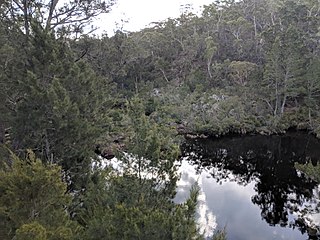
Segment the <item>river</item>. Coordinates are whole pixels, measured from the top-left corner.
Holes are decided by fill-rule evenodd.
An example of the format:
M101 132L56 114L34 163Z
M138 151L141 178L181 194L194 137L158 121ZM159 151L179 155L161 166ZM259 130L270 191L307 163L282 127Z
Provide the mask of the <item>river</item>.
M182 148L183 155L180 170L181 174L176 201L181 203L187 196L191 185L197 181L200 188L198 215L198 221L202 231L209 237L215 230L226 228L228 240L251 240L290 239L295 240L304 239L319 239L319 230L320 220L319 209L320 205L319 194L319 184L295 168L295 163L304 164L311 161L313 165L319 164L320 152L320 141L313 136L304 132L290 132L283 135L263 136L259 135L251 136L231 136L212 139L191 139L186 141Z

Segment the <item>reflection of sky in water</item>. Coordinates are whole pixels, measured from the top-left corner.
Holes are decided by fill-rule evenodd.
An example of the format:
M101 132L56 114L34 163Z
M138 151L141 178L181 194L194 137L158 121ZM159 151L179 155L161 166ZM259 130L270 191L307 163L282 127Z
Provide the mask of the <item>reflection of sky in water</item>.
M178 183L178 191L176 196L175 201L179 203L185 202L189 195L191 186L196 182L197 182L200 188L198 199L198 207L196 215L197 215L197 221L200 228L201 233L204 233L205 237L210 237L215 230L217 226L216 218L208 207L206 196L203 190L203 186L202 182L203 180L203 176L198 176L195 170L187 161L183 161L180 169L181 177Z
M319 186L315 189L314 189L313 193L315 201L309 204L310 207L311 205L313 209L314 208L317 206L320 206L320 185L317 185ZM311 220L312 224L316 226L320 226L320 213L314 213L312 214L307 214L306 217L309 220Z
M251 198L255 193L254 187L255 181L245 186L241 186L234 182L226 181L228 182L217 183L207 172L203 172L199 175L197 175L194 167L187 163L188 162L184 160L180 169L181 175L181 179L178 184L178 193L176 198L177 202L182 202L188 197L190 187L196 180L201 188L199 199L198 221L202 231L206 231L207 235L211 234L215 229L223 229L226 225L228 240L259 240L282 239L291 240L308 239L307 235L302 235L299 230L295 230L288 228L270 226L264 221L260 215L261 211L259 207L251 202Z

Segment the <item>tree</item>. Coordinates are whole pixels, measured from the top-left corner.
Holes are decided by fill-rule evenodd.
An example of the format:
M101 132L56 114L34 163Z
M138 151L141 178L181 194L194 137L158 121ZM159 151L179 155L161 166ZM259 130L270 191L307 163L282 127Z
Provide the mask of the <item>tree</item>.
M12 1L6 1L0 6L7 9L3 14L2 18L20 26L27 38L30 34L32 30L31 25L35 22L40 23L44 31L48 32L49 31L57 30L61 33L77 34L82 33L85 29L93 20L93 18L103 13L107 13L115 2L114 0L103 1L91 0L72 0L68 1L50 0L41 1L37 0L30 1L24 0L16 0Z
M17 230L16 239L21 240L47 240L47 236L46 230L43 226L36 222L34 222L30 224L25 224L23 225Z
M79 207L76 211L76 218L84 227L84 231L78 239L100 239L107 235L109 239L201 239L195 221L195 210L197 204L198 188L192 189L189 200L182 204L174 204L173 199L175 195L176 182L177 178L174 161L177 157L178 148L168 136L171 130L160 126L144 115L145 108L138 98L134 98L128 105L128 112L131 122L131 131L129 135L131 139L128 145L127 153L119 156L119 167L115 168L108 164L104 170L99 167L93 170L92 177L86 192L80 198Z
M257 67L257 65L253 63L244 61L232 61L229 66L229 70L230 72L229 74L231 79L238 84L244 86L250 78L251 77L252 79L252 72L256 71Z
M207 65L207 69L209 77L212 78L213 76L212 77L211 67L213 58L216 53L217 49L216 45L212 37L210 36L206 38L206 53Z
M317 57L317 59L313 59L311 60L307 70L306 77L307 84L306 89L305 103L308 109L309 124L312 129L317 129L318 127L316 123L318 121L319 117L319 103L318 105L320 94L320 62Z
M134 193L136 197L131 199L134 202L142 198L148 199L148 205L155 207L160 207L166 201L172 198L175 194L176 182L178 178L176 171L176 166L175 162L179 155L179 147L174 139L175 130L155 122L149 117L145 115L145 106L143 101L135 96L128 104L127 111L130 123L128 131L126 146L126 153L120 153L121 165L126 176L138 185Z
M22 160L12 154L11 159L11 166L9 165L4 169L0 170L0 222L1 236L5 239L11 239L16 233L18 239L45 239L71 239L72 234L76 231L76 224L70 220L66 209L71 202L71 195L66 194L67 184L62 181L62 172L61 168L53 164L44 165L41 160L36 158L33 152L29 151L27 159ZM65 236L61 238L58 236Z
M1 113L0 120L0 135L2 143L7 140L3 138L4 132L10 137L12 148L17 152L23 153L25 149L30 148L45 162L54 162L62 165L70 181L70 189L77 187L82 188L86 177L85 173L90 164L96 139L103 132L102 128L109 128L107 113L109 97L108 93L109 85L107 79L98 77L88 65L72 52L68 43L72 38L67 39L68 34L76 34L98 14L108 11L109 7L108 3L114 3L114 1L71 1L67 3L61 3L57 0L47 1L18 1L6 1L1 5L0 14L1 21L0 26L0 54L1 58L0 63L0 95L2 100L0 106ZM76 177L81 177L80 184L76 183ZM69 152L69 157L65 157L66 152Z
M23 45L24 39L17 28L17 26L11 26L8 22L4 21L0 21L0 97L2 100L0 104L0 138L3 142L7 142L11 134L11 123L14 111L15 111L16 103L21 100L20 88L18 80L25 78L25 65L26 57L24 49L21 46ZM0 7L0 14L2 10ZM6 137L3 135L6 134Z
M293 101L298 99L298 97L305 93L305 85L302 78L305 73L304 69L307 61L306 56L306 51L303 44L302 37L294 26L290 26L281 32L275 37L267 57L267 62L265 66L264 77L264 87L265 93L271 93L271 98L265 100L272 111L274 116L280 116L283 114L288 101Z
M70 189L82 189L85 183L88 169L94 156L94 144L97 139L108 126L108 109L112 101L108 95L108 80L99 77L82 61L74 62L73 55L65 45L49 34L34 26L34 35L30 51L33 60L26 70L26 79L18 79L22 98L16 105L11 127L15 145L15 150L22 151L30 147L44 162L57 163L61 165L71 179Z
M197 190L192 191L190 199L186 203L176 205L172 201L171 197L165 198L155 199L152 194L156 195L157 189L154 188L154 180L142 181L135 176L127 174L122 175L114 170L107 169L103 171L96 171L94 181L82 199L83 208L76 217L81 219L81 223L85 224L85 231L80 234L79 239L100 239L107 236L111 239L169 239L200 239L195 221L195 207L197 203ZM151 195L149 191L153 192Z

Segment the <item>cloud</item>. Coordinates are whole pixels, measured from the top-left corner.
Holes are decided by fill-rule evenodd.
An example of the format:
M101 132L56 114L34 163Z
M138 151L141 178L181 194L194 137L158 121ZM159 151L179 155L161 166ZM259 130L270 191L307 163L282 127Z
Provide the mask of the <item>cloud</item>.
M188 198L190 189L193 183L197 182L200 188L198 199L197 214L196 212L197 218L197 222L200 228L200 232L204 234L205 237L210 237L215 231L217 226L216 217L210 209L209 209L206 197L206 193L203 190L202 182L205 174L199 176L194 168L195 167L191 165L186 161L182 161L182 165L180 166L179 170L181 174L181 177L178 183L178 187L177 191L176 202L184 202Z
M199 12L202 5L207 5L211 3L211 0L144 0L118 0L116 4L112 7L112 11L110 13L102 15L99 20L95 22L100 28L100 32L107 31L110 36L115 31L120 28L123 28L123 30L132 31L137 31L147 26L152 22L162 21L168 18L174 18L178 17L181 13L181 5L190 4L193 6L195 12Z

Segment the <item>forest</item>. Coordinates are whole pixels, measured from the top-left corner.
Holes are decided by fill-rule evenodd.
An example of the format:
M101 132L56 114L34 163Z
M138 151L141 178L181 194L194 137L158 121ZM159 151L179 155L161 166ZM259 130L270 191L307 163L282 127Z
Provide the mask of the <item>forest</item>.
M305 130L320 138L320 2L316 0L221 0L204 7L201 16L195 15L186 7L180 17L154 23L138 32L127 32L120 29L112 36L94 34L93 19L100 14L109 12L117 1L75 0L60 2L56 0L1 0L0 5L0 238L4 240L138 239L205 239L197 224L195 216L199 189L197 185L192 186L188 199L182 204L174 203L181 152L180 147L185 138L198 138L217 137L232 134L281 134L290 129ZM226 239L226 233L222 230L212 233L212 239ZM115 157L121 161L120 168L108 163Z

